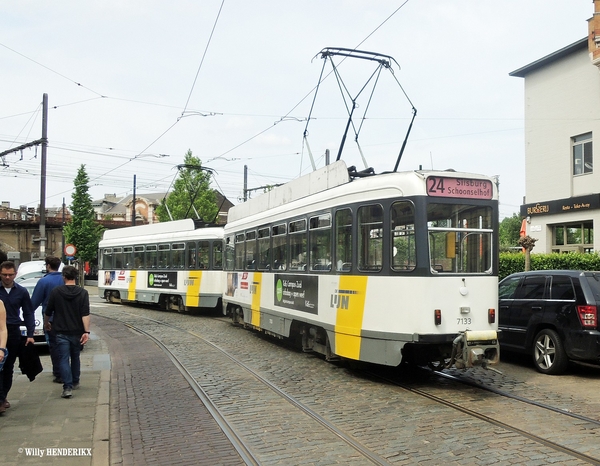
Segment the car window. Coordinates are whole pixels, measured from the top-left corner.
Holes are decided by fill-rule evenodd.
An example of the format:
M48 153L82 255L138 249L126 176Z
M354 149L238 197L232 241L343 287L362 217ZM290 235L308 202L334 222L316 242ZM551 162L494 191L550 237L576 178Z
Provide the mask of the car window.
M566 276L553 276L551 286L551 299L562 300L575 300L575 293L572 282L570 277Z
M585 274L585 278L587 281L593 293L595 301L600 302L600 274L589 272Z
M525 277L525 278L522 284L518 289L515 296L515 299L544 299L544 293L546 280L546 276L533 276L531 277Z
M520 277L509 277L501 282L499 285L499 299L512 299L516 289L517 289L520 279Z

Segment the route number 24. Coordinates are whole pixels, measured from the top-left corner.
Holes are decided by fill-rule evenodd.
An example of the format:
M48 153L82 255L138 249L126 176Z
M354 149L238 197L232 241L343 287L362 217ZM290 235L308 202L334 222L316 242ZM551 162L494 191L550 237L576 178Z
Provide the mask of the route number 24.
M428 185L428 189L427 189L429 193L445 193L444 180L443 178L430 177L427 179Z

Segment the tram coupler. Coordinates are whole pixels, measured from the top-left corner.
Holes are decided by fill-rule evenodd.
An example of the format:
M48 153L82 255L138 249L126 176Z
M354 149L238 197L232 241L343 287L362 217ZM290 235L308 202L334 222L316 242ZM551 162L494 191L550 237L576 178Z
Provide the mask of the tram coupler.
M454 339L452 352L455 366L460 369L478 366L489 368L486 366L498 363L500 351L497 332L493 330L481 331L467 331L462 332Z

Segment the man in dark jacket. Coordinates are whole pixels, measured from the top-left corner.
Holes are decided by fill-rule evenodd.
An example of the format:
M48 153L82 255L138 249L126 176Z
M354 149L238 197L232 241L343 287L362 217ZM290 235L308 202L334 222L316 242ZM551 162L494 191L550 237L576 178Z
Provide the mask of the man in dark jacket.
M42 315L44 317L50 293L55 287L63 285L64 281L60 271L61 261L59 257L49 256L45 258L47 274L38 281L34 289L31 299L33 307L36 310L41 304L42 308ZM53 331L46 331L45 334L51 358L54 382L62 383L59 371L58 354L56 344L56 338Z
M59 369L63 383L63 390L61 397L69 399L72 395L72 390L79 388L80 376L80 356L81 346L87 343L90 332L90 308L88 292L83 288L76 285L77 270L71 266L65 266L62 271L62 275L65 284L53 289L50 294L44 317L44 326L47 331L54 330L56 338L56 344L58 351Z
M6 323L8 334L6 347L8 352L3 369L0 373L0 414L11 406L6 398L12 386L15 361L20 352L23 345L20 327L22 322L21 314L27 330L26 345L34 344L33 336L35 328L35 320L34 311L28 291L14 281L16 274L15 264L10 261L5 261L0 264L0 299L4 304L6 311Z

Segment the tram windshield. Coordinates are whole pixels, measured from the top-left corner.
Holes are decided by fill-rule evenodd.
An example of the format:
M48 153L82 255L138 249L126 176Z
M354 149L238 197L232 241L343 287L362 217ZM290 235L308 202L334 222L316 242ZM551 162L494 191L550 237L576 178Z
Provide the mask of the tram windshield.
M486 273L492 273L492 251L493 247L492 208L488 206L480 206L460 204L430 203L427 209L427 218L431 269L433 273L471 273L475 274Z

